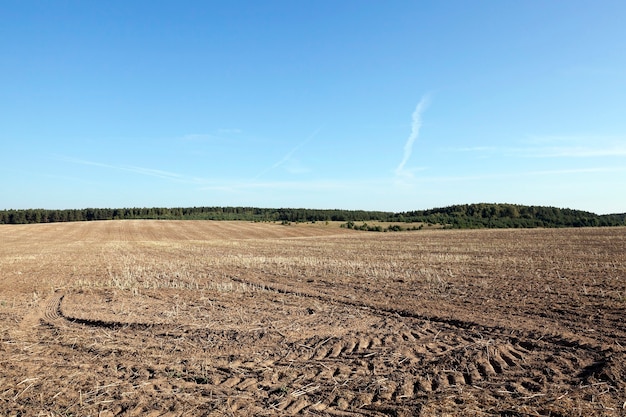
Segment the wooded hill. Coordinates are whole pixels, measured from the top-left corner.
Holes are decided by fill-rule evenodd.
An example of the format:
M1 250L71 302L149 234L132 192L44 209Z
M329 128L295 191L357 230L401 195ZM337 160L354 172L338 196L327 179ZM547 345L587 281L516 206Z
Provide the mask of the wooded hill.
M278 222L306 222L329 221L354 222L377 221L405 223L435 224L450 228L511 228L566 227L619 226L626 225L626 213L622 214L599 215L583 211L541 206L530 206L507 204L480 204L456 205L435 209L396 213L377 211L297 209L285 208L281 209L241 207L145 208L132 208L110 209L94 208L59 210L36 209L0 211L0 224L20 224L123 219L236 220ZM407 229L416 227L407 225Z

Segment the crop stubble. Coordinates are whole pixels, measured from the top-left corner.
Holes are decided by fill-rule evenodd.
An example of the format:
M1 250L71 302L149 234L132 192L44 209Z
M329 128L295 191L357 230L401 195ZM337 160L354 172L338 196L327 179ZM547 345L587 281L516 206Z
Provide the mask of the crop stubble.
M11 226L0 227L0 367L0 415L294 415L562 415L626 415L626 327L623 314L626 303L626 229L501 230L370 233L340 229L335 225L283 225L239 222L114 221L104 222Z

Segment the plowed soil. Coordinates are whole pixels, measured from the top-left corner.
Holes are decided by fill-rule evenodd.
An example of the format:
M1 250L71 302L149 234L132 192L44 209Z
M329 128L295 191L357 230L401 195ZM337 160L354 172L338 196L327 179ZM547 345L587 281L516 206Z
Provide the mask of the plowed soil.
M0 415L39 416L330 415L337 416L626 416L626 228L545 230L427 231L376 233L346 230L331 224L283 225L263 223L183 221L114 221L62 224L0 226Z

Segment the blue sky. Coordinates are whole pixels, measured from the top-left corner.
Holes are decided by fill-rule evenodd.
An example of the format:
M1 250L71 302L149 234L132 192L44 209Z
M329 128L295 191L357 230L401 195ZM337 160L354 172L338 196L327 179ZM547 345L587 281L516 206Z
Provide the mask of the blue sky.
M626 212L626 5L623 1L270 1L9 1L0 4L0 209L160 206L235 206L333 208L402 211L478 202L502 202L575 208L601 213Z

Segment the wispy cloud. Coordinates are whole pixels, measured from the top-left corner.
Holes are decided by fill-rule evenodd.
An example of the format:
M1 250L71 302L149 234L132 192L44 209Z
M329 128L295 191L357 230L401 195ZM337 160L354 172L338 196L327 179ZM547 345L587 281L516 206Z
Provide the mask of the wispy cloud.
M291 174L304 174L312 171L310 168L301 162L301 160L296 158L290 158L283 166L286 171Z
M178 138L179 141L186 142L210 142L227 141L229 140L221 136L211 134L201 133L193 133L191 134L187 134Z
M341 190L352 191L362 189L364 190L369 189L374 185L383 187L387 187L389 183L388 180L343 180L322 180L300 181L262 181L256 180L252 181L246 180L237 180L213 181L206 184L200 189L208 190L238 192L258 190L278 190L287 191L291 190L298 191L343 191Z
M177 181L195 182L199 179L193 179L177 173L154 169L129 165L115 165L80 159L68 157L60 157L59 159L66 162L82 165L93 166L108 169L133 173L148 176Z
M219 141L225 141L232 140L233 136L243 133L243 130L236 128L221 128L217 129L216 133L192 133L186 134L177 138L178 140L188 142L196 142Z
M626 172L626 167L592 167L590 168L577 168L571 169L549 170L541 170L529 171L524 173L518 174L524 176L531 176L554 175L567 175L571 174L592 173L611 173Z
M600 147L587 147L583 146L563 147L554 147L530 149L526 150L526 156L541 158L585 158L608 157L621 157L626 156L626 145L614 145L616 146Z
M411 172L405 169L405 166L412 154L414 143L418 137L422 122L421 115L428 105L429 101L429 96L424 96L417 105L415 110L412 115L412 121L411 132L405 144L404 149L403 159L397 167L395 171L396 175L401 176L411 176Z
M383 178L323 180L297 181L271 181L238 179L222 180L207 180L199 190L212 191L237 195L247 195L254 192L264 193L268 191L276 192L313 193L337 193L337 195L351 195L363 193L380 192L382 196L386 191L394 188L411 189L430 185L438 188L438 184L489 183L512 180L522 178L534 178L590 174L617 173L626 172L626 167L593 167L589 168L544 170L534 170L513 172L479 173L464 175L418 176L420 177L405 178L402 182L392 177Z
M262 171L254 177L257 179L271 171L279 167L292 159L293 155L300 149L317 135L321 131L322 127L319 127L304 140L292 149L281 159L271 166ZM303 167L298 162L293 165L295 168L297 165L297 172L299 173L303 172ZM292 170L292 172L296 172Z
M239 134L243 132L241 129L235 128L222 128L218 129L218 131L219 134Z
M594 167L586 168L534 170L513 172L504 172L492 173L451 176L426 176L413 179L410 184L460 182L495 180L512 179L524 177L556 176L601 173L615 173L626 172L626 167Z
M443 149L447 152L460 152L471 153L481 156L499 156L529 158L591 158L614 157L622 157L626 156L626 139L620 140L614 138L594 137L585 138L575 137L546 137L540 138L532 137L519 146L507 147L485 146L472 146L449 148Z
M446 148L445 151L460 152L493 152L498 150L498 148L497 147L489 146L473 146L469 147Z

